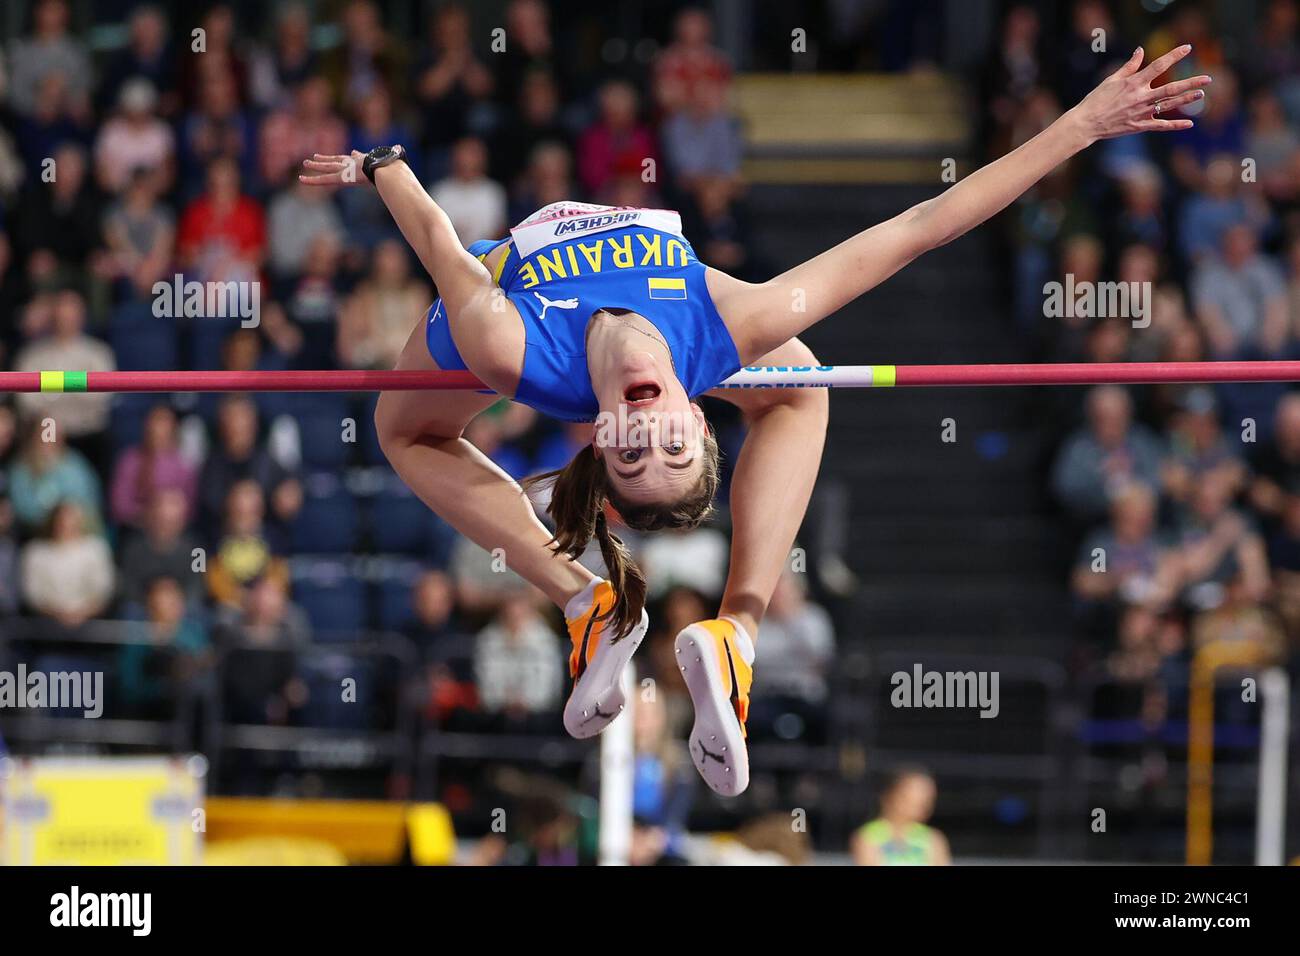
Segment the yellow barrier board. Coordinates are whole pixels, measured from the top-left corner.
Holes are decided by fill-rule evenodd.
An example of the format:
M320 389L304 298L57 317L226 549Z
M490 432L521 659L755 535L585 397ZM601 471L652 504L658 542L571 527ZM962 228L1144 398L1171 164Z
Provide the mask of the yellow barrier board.
M11 758L0 764L0 801L4 810L0 822L0 860L6 865L189 865L201 863L205 762L204 758L129 758Z

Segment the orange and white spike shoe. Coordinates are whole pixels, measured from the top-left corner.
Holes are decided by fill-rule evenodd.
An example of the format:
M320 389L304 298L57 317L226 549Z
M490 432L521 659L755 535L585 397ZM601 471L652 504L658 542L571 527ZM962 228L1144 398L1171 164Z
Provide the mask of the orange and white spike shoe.
M711 789L725 796L736 796L748 788L749 776L746 731L754 654L752 640L737 621L729 617L690 624L679 633L675 641L676 659L694 704L695 720L689 739L689 749L698 770Z
M597 620L612 607L615 596L612 586L608 581L597 579L567 603L565 610L567 627L573 647L569 660L569 669L573 684L563 715L565 728L571 736L581 739L592 737L604 730L624 709L625 701L621 680L623 671L644 638L648 628L648 616L643 609L640 622L625 636L615 642L610 620Z

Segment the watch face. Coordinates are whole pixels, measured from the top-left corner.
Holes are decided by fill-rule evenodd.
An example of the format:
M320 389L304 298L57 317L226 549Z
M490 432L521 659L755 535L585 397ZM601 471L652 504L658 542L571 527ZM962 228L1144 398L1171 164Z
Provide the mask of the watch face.
M374 149L371 153L371 158L374 160L384 159L392 155L394 151L392 147L382 146Z

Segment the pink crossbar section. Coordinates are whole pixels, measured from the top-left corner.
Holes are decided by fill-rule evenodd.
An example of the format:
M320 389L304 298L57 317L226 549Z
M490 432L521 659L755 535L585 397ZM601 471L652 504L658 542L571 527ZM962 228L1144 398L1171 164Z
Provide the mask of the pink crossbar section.
M721 387L866 387L973 386L1075 385L1155 383L1278 382L1300 381L1300 361L1226 361L1222 362L867 366L830 366L810 368L768 367L746 368ZM306 370L302 371L145 371L88 372L85 391L99 393L130 392L352 392L430 390L486 390L486 386L468 371L396 371ZM0 372L0 392L41 392L40 372Z

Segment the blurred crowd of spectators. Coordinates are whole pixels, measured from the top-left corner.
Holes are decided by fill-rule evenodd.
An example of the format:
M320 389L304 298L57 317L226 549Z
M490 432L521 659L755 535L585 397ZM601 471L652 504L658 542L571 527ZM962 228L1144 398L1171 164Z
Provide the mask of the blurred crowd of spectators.
M1194 49L1162 82L1202 73L1213 75L1205 100L1187 111L1197 126L1185 132L1110 140L1063 165L1020 201L1008 218L1017 320L1045 360L1076 362L1172 361L1298 358L1300 354L1300 7L1294 0L1263 2L1251 41L1234 48L1223 40L1209 3L1170 3L1161 15L1093 0L1076 0L1053 36L1034 7L1011 6L986 81L990 146L996 155L1037 133L1112 71L1141 43L1149 61L1185 41ZM1080 547L1071 580L1083 635L1079 660L1139 689L1141 714L1158 726L1185 691L1190 656L1212 643L1232 642L1261 664L1284 661L1296 651L1300 622L1300 393L1282 383L1214 386L1098 387L1086 393L1062 390L1043 418L1063 440L1051 469L1051 486ZM1129 308L1055 310L1045 307L1051 282L1104 292L1104 283L1128 283Z
M538 207L559 199L680 208L701 258L744 277L757 267L745 238L740 125L727 106L733 71L701 9L681 8L658 49L633 66L580 68L558 36L557 11L541 0L510 0L501 52L467 3L431 4L418 36L395 36L372 0L347 0L328 23L295 2L272 4L258 22L237 22L237 7L218 2L180 23L150 4L131 11L120 48L91 55L65 0L35 0L28 27L0 56L0 313L13 316L0 337L0 367L17 370L389 368L435 294L372 189L304 189L294 175L302 158L400 142L465 243L496 236ZM373 435L371 399L325 395L132 396L35 394L0 404L0 614L41 620L43 636L70 635L99 618L132 620L139 640L114 662L119 715L154 715L185 694L210 690L217 653L230 648L288 652L378 628L407 635L428 678L426 715L454 727L555 731L567 682L562 624L533 590L433 517L387 470ZM795 577L783 584L763 633L771 683L757 731L791 737L821 726L833 640L828 619ZM645 657L672 688L671 637L681 625L714 614L728 559L725 532L710 528L637 544L654 591L656 634ZM584 438L581 429L540 421L530 408L503 403L471 424L469 438L517 478L565 463ZM222 690L227 718L244 723L292 724L311 706L312 687L287 653L247 662ZM179 313L179 282L256 282L258 321ZM670 690L667 714L685 720L683 702Z

